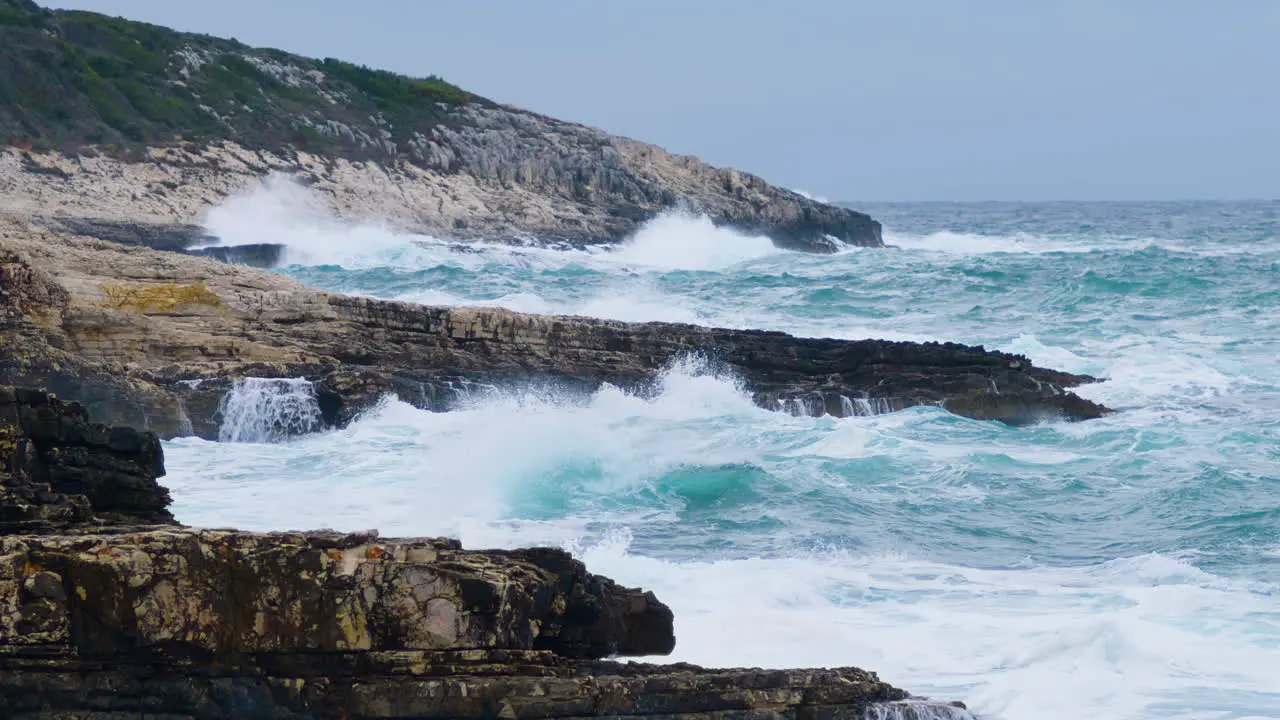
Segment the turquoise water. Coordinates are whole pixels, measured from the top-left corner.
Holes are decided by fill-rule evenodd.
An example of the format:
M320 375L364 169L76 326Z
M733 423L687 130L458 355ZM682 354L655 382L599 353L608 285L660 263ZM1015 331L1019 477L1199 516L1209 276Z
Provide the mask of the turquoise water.
M713 665L860 665L916 692L965 701L983 718L1280 718L1280 203L874 205L862 207L883 221L891 250L854 250L827 258L776 251L767 240L737 236L696 218L660 218L620 251L582 252L480 245L461 250L444 242L300 215L295 189L277 187L223 207L209 223L228 242L283 241L290 245L288 275L323 289L435 303L501 305L521 310L773 329L814 336L958 341L1027 354L1039 364L1106 378L1082 394L1123 411L1100 421L1015 428L959 418L929 407L864 418L798 418L753 407L733 377L715 376L692 359L669 368L658 395L646 401L607 387L588 398L563 395L477 396L467 411L430 415L394 401L347 429L273 445L176 440L166 447L178 517L185 522L251 528L380 527L386 535L452 534L472 547L551 543L573 548L598 572L653 589L677 612L677 659Z

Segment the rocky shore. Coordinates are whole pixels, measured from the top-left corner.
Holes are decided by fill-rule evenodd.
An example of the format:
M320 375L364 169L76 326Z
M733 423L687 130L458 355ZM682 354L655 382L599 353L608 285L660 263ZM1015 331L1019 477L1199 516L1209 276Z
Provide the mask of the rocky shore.
M0 328L0 382L34 384L84 404L95 420L152 429L164 437L186 434L217 438L220 405L235 382L243 378L305 378L313 384L325 425L342 425L389 393L426 410L447 410L478 392L543 388L582 395L606 383L644 393L667 366L692 357L741 379L760 406L799 414L839 416L891 411L922 404L939 405L963 416L1022 424L1053 418L1089 419L1109 411L1066 390L1094 379L1036 367L1026 358L962 345L797 338L778 332L712 329L668 323L633 324L576 317L535 316L496 309L431 307L316 292L285 277L248 267L69 235L26 221L0 218Z
M682 210L704 214L720 225L771 238L781 248L826 254L848 246L883 247L880 223L852 210L813 201L737 170L714 168L692 158L669 155L661 148L534 116L510 109L468 110L466 127L487 126L484 134L451 136L449 153L471 158L475 166L455 162L424 168L405 160L353 161L289 149L251 151L233 142L149 148L145 160L7 150L0 152L0 212L67 221L66 228L103 238L172 250L217 241L199 226L208 210L275 172L304 185L334 216L353 221L375 221L400 230L443 237L580 246L623 241L660 212ZM610 151L583 148L607 145Z
M488 308L435 307L324 293L261 269L279 261L280 245L224 247L204 224L209 210L278 173L302 185L334 216L445 238L574 246L621 242L659 213L685 209L792 250L827 254L850 246L883 247L880 224L864 214L812 200L749 174L483 99L437 78L408 78L329 59L321 61L89 13L44 10L28 0L0 0L0 426L0 716L24 720L415 718L954 719L970 718L962 707L916 699L858 668L799 670L719 669L615 661L672 652L677 618L655 595L599 577L560 549L468 550L449 539L383 539L375 531L258 533L182 527L170 513L160 440L184 435L227 440L236 398L255 387L302 392L306 416L267 431L267 439L345 425L389 396L430 411L447 411L491 393L552 392L572 403L609 384L643 396L657 391L663 373L682 362L732 377L763 408L801 416L872 414L931 404L963 416L1012 424L1098 418L1111 411L1070 391L1094 378L1036 367L1026 357L955 344L799 338L776 332L533 315Z
M670 154L658 147L494 103L435 78L408 78L329 59L320 61L89 13L44 10L28 0L0 0L0 96L15 99L0 108L0 165L0 382L43 387L84 404L96 420L154 430L162 436L217 437L228 392L244 378L304 378L312 386L322 425L340 426L388 394L429 410L447 410L479 393L537 388L582 396L607 383L644 394L667 366L692 359L740 379L761 407L808 415L870 414L930 403L969 417L1024 424L1052 418L1089 419L1109 411L1068 391L1094 379L1035 367L1026 358L957 345L795 338L779 333L529 315L493 309L441 308L331 295L235 263L270 265L279 259L279 246L225 247L201 225L209 210L274 173L290 176L336 216L451 237L578 244L621 241L658 213L682 207L792 249L826 253L848 245L881 246L880 225L869 217L771 186L758 177ZM20 79L41 76L54 95L41 94Z
M760 720L780 718L966 718L962 707L916 700L861 669L789 670L709 670L687 665L620 664L603 657L669 654L675 643L672 611L653 595L592 574L561 550L469 551L448 539L382 539L374 532L255 533L184 528L167 515L168 495L155 479L164 472L160 444L154 434L88 423L84 409L31 390L0 387L0 715L15 720L161 718L523 718L624 717Z

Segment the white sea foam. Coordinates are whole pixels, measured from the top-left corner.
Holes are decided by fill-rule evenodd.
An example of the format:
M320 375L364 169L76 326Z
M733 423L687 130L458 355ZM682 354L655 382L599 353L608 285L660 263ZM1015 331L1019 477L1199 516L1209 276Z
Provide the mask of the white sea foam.
M243 378L236 381L233 387L223 398L218 409L221 422L219 433L219 441L231 443L262 443L273 442L319 430L323 423L314 387L310 382L302 378L285 379Z
M573 250L477 242L463 244L426 235L400 232L373 221L348 222L337 218L315 194L286 175L275 174L209 211L204 226L226 246L269 243L286 245L284 264L313 265L339 265L350 268L389 266L405 269L418 269L449 265L474 268L495 262L508 265L559 268L576 263L594 267L675 270L717 270L782 252L766 237L752 236L716 226L705 216L674 211L661 214L643 225L634 236L616 245Z
M1142 407L1156 409L1163 407L1178 407L1186 409L1189 402L1213 401L1237 391L1257 386L1266 381L1257 375L1259 370L1240 363L1223 364L1218 348L1220 342L1198 342L1188 334L1175 337L1136 336L1118 338L1095 345L1105 367L1095 375L1107 378L1105 383L1078 388L1080 394L1113 407L1130 409Z
M345 429L297 440L285 446L242 446L185 439L172 443L167 484L180 496L185 518L197 524L230 524L251 529L312 527L318 520L345 529L375 526L396 534L457 533L468 518L488 521L503 517L502 502L525 481L583 462L598 465L603 482L626 487L681 464L752 462L759 451L723 442L724 437L683 433L680 428L724 429L738 419L762 418L767 423L773 414L756 407L732 378L718 376L695 360L678 363L660 379L661 392L649 401L607 386L588 398L550 394L502 394L486 396L469 409L448 413L425 413L397 401L388 401L379 411ZM255 503L240 503L226 484L252 483ZM237 431L235 439L264 439L262 423L250 422L251 430ZM643 420L645 431L627 432L627 427ZM273 416L259 410L244 416ZM243 405L259 408L262 403L245 401Z
M729 229L716 227L707 216L670 212L663 214L644 224L635 235L608 254L609 260L619 263L674 270L718 270L752 260L781 253L767 237L745 235Z
M902 701L875 704L867 708L865 720L974 720L973 715L965 709L949 705L921 700L909 699Z
M886 244L906 249L964 255L1006 253L1015 254L1085 253L1100 249L1100 245L1095 242L1057 238L1049 238L1031 235L986 235L943 231L920 235L916 235L885 231L884 236Z
M817 666L857 665L877 669L886 680L937 698L962 697L981 718L1072 720L1082 717L1195 719L1210 717L1204 710L1222 701L1214 692L1237 689L1245 693L1238 707L1219 706L1219 711L1266 717L1280 699L1270 696L1276 626L1260 637L1256 614L1275 617L1272 596L1210 576L1164 556L1150 555L1080 568L979 569L889 557L823 556L673 564L627 552L626 532L622 539L578 548L590 567L653 589L676 610L678 643L674 659L710 665Z
M883 232L885 244L909 250L956 255L1023 254L1037 255L1052 254L1076 254L1103 251L1141 252L1154 250L1178 254L1205 257L1227 257L1243 255L1268 256L1280 253L1280 242L1257 242L1239 245L1208 244L1143 237L1104 236L1090 235L1086 237L1046 236L1027 233L1001 234L986 234L946 231L940 231L922 234L901 232L887 229Z
M353 267L393 263L414 250L411 240L431 238L400 235L375 224L344 223L337 218L315 194L285 174L275 174L265 177L263 182L237 194L209 211L204 223L207 230L219 239L219 245L280 244L285 246L284 264L316 265L331 264Z
M1005 352L1026 355L1035 365L1073 373L1095 375L1105 370L1105 364L1096 360L1092 360L1059 346L1053 346L1042 343L1035 334L1023 333L1008 345L998 348Z
M1002 351L1026 355L1038 366L1098 377L1104 382L1073 389L1077 393L1106 405L1131 411L1140 408L1155 410L1177 407L1186 410L1188 401L1197 402L1218 401L1235 393L1275 388L1275 379L1272 374L1244 359L1224 358L1221 349L1230 339L1183 331L1169 336L1133 335L1086 342L1077 352L1043 342L1034 334L1025 333L998 348Z
M286 176L276 174L211 211L205 225L225 245L274 243L286 245L282 261L287 265L336 265L349 269L390 268L399 273L436 268L458 268L474 272L538 270L560 270L576 265L616 276L617 281L590 295L555 301L531 292L513 292L494 297L464 297L441 288L428 286L398 294L395 299L418 303L458 306L500 307L523 312L588 316L626 321L707 322L738 327L745 321L720 313L708 313L693 306L687 299L663 294L645 279L648 273L721 270L784 253L767 238L746 235L714 225L707 217L675 212L663 214L644 224L634 236L617 245L570 250L480 242L460 243L427 236L400 232L375 224L345 222L331 215L313 193Z

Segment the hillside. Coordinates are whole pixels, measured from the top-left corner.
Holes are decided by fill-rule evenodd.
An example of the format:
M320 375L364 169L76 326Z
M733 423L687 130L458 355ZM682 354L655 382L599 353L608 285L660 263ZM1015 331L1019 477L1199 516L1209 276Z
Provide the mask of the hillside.
M0 188L36 214L65 213L68 205L91 217L114 219L142 216L178 223L198 222L210 204L273 171L305 175L306 182L323 188L339 215L376 215L412 230L491 239L529 237L585 244L620 240L654 214L673 208L697 209L722 224L771 236L780 246L827 253L845 245L880 246L880 226L866 215L809 200L749 174L707 165L692 157L670 155L658 147L494 103L437 78L411 78L334 59L317 60L93 13L45 10L26 0L0 0L0 144L20 154L23 176L0 177ZM118 188L135 206L104 199L96 205L63 181L78 177L81 185L101 193L103 182L141 184ZM165 202L148 204L147 199L159 185L196 188L190 202L167 192ZM351 198L371 191L380 198L374 207ZM85 165L85 158L106 158L113 165Z
M470 104L493 105L437 78L413 79L332 59L313 60L271 50L254 50L232 40L182 33L156 26L80 11L45 11L27 0L0 0L0 142L73 152L90 145L120 150L185 141L204 143L229 140L251 149L272 150L291 145L344 157L384 159L422 142L425 133L451 120L445 109Z

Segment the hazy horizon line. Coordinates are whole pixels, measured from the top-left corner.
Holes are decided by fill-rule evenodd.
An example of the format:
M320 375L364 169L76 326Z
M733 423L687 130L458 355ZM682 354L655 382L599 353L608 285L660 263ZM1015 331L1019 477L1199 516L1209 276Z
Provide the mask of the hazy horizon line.
M1187 197L1182 198L1147 199L1129 198L1116 199L1078 198L1042 199L889 199L829 200L828 204L847 206L859 204L1047 204L1090 203L1095 204L1136 204L1140 203L1155 204L1216 203L1271 203L1280 202L1280 197L1271 198L1261 197L1233 198L1201 198Z

